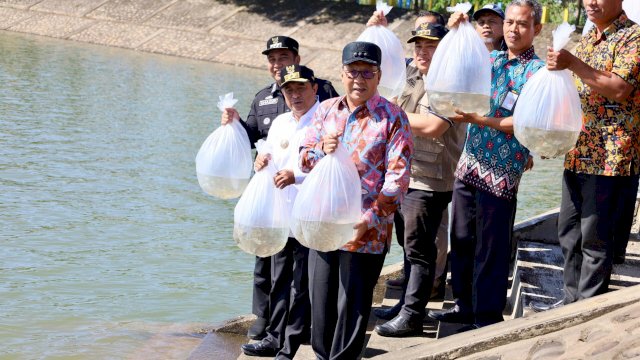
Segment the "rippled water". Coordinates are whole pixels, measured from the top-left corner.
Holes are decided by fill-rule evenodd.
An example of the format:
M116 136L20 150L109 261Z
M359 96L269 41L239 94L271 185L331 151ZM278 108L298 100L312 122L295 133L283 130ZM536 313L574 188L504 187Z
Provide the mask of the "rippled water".
M246 115L250 101L258 88L269 81L264 72L31 36L0 32L0 303L0 359L65 359L184 358L200 339L193 336L197 329L249 311L253 257L239 250L232 239L234 201L217 200L203 193L197 182L194 159L200 145L218 122L217 95L234 90L241 113ZM535 171L525 177L519 205L519 220L557 205L559 189L559 161L538 162ZM387 262L399 261L400 252L397 244Z

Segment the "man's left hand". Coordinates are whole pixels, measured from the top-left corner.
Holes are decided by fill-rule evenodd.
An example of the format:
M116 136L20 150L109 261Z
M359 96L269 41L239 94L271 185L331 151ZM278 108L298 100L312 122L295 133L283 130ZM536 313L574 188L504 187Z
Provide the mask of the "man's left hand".
M274 178L274 182L277 188L281 189L285 188L285 187L295 183L295 178L293 172L293 171L286 169L285 170L281 170L277 172Z
M568 69L572 64L575 58L576 57L566 50L562 49L558 51L553 51L555 50L549 46L547 56L547 69L552 71Z
M447 118L451 120L452 121L457 122L461 122L477 124L481 124L483 121L483 117L479 115L476 113L466 113L456 108L455 113L458 115L451 116Z
M366 221L364 220L359 220L353 227L354 231L354 235L352 239L350 240L348 244L355 244L364 245L364 244L361 239L367 231L368 229L368 225Z

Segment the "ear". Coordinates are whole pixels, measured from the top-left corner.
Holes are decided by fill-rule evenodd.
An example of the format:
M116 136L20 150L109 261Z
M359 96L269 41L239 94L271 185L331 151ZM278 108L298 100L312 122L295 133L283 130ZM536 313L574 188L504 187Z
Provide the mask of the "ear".
M294 59L294 63L296 64L300 64L300 61L301 59L299 55L296 55Z
M314 93L315 96L317 93L318 88L318 84L316 83L314 83L312 87L312 89Z
M539 35L540 31L541 33L542 27L544 25L540 24L536 24L538 25L534 25L534 34L535 36Z

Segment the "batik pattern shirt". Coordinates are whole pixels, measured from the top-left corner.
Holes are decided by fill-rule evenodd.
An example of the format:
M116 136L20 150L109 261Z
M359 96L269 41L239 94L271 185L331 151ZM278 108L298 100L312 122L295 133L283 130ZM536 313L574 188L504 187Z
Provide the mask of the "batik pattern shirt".
M529 150L518 142L515 136L487 126L470 124L463 152L458 163L456 171L456 177L466 184L501 198L512 199L516 196L519 183L529 157ZM525 83L537 70L544 66L544 62L535 55L534 48L532 47L515 58L508 60L508 51L492 51L491 56L492 69L491 86L490 110L487 116L500 118L512 116L515 106L510 110L502 106L509 92L519 95Z
M371 99L351 112L344 97L335 98L322 102L315 114L312 123L302 144L300 155L300 167L302 171L309 172L325 154L322 150L322 136L335 131L342 133L341 142L355 163L361 180L362 202L362 218L368 225L368 229L359 241L347 243L341 250L352 252L379 254L384 253L390 244L393 215L408 190L410 171L410 164L413 152L412 136L407 116L401 108L378 95L374 95Z
M575 75L576 83L581 100L583 112L583 126L575 147L568 152L565 158L565 168L574 172L594 175L617 176L635 175L640 173L640 93L638 89L640 78L640 26L631 21L624 13L604 30L599 38L595 27L582 38L575 51L576 56L590 66L597 70L611 72L635 87L630 96L623 103L609 99L595 91Z

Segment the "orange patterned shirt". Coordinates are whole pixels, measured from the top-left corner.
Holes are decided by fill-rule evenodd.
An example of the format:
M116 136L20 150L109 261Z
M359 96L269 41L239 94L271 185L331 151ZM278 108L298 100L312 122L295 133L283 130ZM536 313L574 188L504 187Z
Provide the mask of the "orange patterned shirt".
M596 92L575 75L576 83L581 100L583 113L583 126L575 147L568 152L565 159L565 168L574 172L595 175L620 176L640 174L640 26L629 19L623 14L604 30L601 37L597 37L597 31L595 27L582 38L574 53L578 58L597 70L611 72L635 87L630 96L623 103L611 100Z

